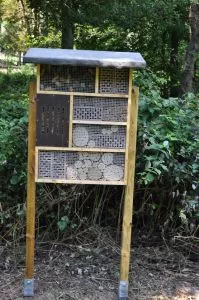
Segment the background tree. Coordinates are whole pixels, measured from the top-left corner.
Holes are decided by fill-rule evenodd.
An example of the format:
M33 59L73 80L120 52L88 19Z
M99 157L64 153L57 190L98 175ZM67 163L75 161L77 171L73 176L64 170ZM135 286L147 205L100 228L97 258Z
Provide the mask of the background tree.
M170 95L177 96L179 90L181 73L183 62L183 55L189 35L188 26L188 15L190 0L167 0L169 1L159 0L151 1L145 0L141 1L133 0L125 0L123 1L115 1L112 12L108 19L105 23L103 28L97 27L80 26L80 31L77 30L77 43L78 47L83 48L89 47L90 49L103 48L110 50L138 51L142 53L150 67L156 72L164 73L168 83L165 87L165 94Z
M0 45L4 52L13 56L20 51L25 51L30 47L56 47L101 50L134 51L141 52L148 64L148 69L135 74L135 84L141 87L139 106L139 126L137 152L135 221L138 229L146 226L147 231L163 230L170 233L173 228L181 233L195 233L199 215L198 198L199 177L198 144L198 90L192 88L197 86L196 65L198 58L198 1L184 0L111 0L72 0L0 0L0 19L1 25ZM0 74L0 200L2 207L0 213L0 220L7 230L23 212L23 204L25 200L26 180L26 165L27 119L27 87L34 70L27 66L21 66L20 71L7 74ZM43 228L54 222L49 232L55 232L62 219L67 221L71 231L98 222L102 224L117 226L118 208L121 204L121 190L101 187L79 187L72 190L70 186L54 187L47 192L38 187L39 218ZM104 204L92 213L93 202L100 204L99 198L107 199L106 210ZM174 98L179 92L181 84L183 88L183 93L193 90L196 95L189 93L182 97ZM74 217L74 212L79 206L81 219ZM64 204L63 210L59 210L60 203ZM192 14L189 21L189 12L190 6ZM9 229L8 234L12 235L13 231ZM188 27L192 28L190 37Z
M181 89L182 94L193 91L193 84L195 69L197 58L199 55L199 3L192 3L190 7L189 17L190 31L190 39L187 47L185 60L184 69L182 76L182 80Z
M29 3L31 8L36 12L41 14L46 22L47 27L50 21L57 30L61 30L61 44L62 48L73 48L74 45L73 40L75 28L76 23L80 24L85 23L98 25L103 24L104 20L110 15L112 4L113 6L115 1L108 1L102 0L98 1L86 0L68 0L60 1L62 0L55 1L57 0L48 1L30 0Z

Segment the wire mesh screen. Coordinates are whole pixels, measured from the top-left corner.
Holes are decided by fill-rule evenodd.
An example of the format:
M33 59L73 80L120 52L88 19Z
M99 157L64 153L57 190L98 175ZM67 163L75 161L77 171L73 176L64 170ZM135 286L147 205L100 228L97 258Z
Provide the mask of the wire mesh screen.
M74 124L73 127L73 146L75 147L102 148L125 148L126 140L126 127L124 126L96 125L80 125Z
M88 180L97 181L123 181L124 179L125 153L105 153L83 152L49 151L40 150L38 154L38 179L48 179L52 181L56 179L75 180L79 180L84 181Z
M88 67L72 66L66 66L46 65L40 65L40 90L54 91L75 92L95 92L95 68Z
M127 112L128 102L126 98L113 98L93 97L75 96L74 98L73 117L74 120L92 120L111 121L115 121L126 122L127 120Z
M111 68L101 68L100 71L100 78L99 89L100 93L107 93L115 94L113 93L124 94L128 94L129 80L129 69L125 68L121 69Z

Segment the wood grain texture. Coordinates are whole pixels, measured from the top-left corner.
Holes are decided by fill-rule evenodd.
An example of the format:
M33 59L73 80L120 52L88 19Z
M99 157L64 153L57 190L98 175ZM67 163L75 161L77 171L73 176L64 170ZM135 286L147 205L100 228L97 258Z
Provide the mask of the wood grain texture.
M29 90L29 114L28 137L28 163L27 186L27 200L26 223L26 263L25 278L32 279L34 274L34 256L35 234L35 194L36 190L35 181L35 152L36 130L36 103L35 99L36 95L36 83L31 83Z
M96 94L99 93L99 67L96 67L95 83L95 92Z
M37 93L39 93L40 89L40 64L38 64L37 67L37 84L36 85Z
M111 94L95 93L91 93L75 92L70 92L54 91L47 91L39 90L38 93L41 94L47 94L51 95L49 94L65 95L82 96L88 96L110 98L120 98L125 100L126 100L126 98L130 97L126 94ZM108 99L107 100L108 102Z
M128 110L127 119L126 136L126 147L125 164L125 173L124 180L127 181L128 162L128 157L129 153L128 148L129 148L130 130L130 124L132 116L131 117L132 111L131 112L132 104L132 93L133 75L133 69L129 69L129 84L128 101Z
M49 179L41 179L37 178L36 182L47 183L55 183L76 184L89 184L106 185L124 185L126 184L122 181L106 181L84 180L75 180L59 179L53 179L55 180Z
M125 195L123 213L122 237L121 261L121 268L120 281L128 281L129 269L130 258L131 240L132 226L133 204L134 184L135 162L136 146L137 128L137 124L138 102L138 98L139 92L137 88L133 87L132 94L132 98L129 123L129 130L128 153L128 157L127 180L127 184L125 188Z
M73 120L73 124L86 124L91 125L89 124L94 125L114 125L123 126L127 125L127 122L119 122L115 121L117 122L111 121L105 121L95 120L97 121L89 120Z
M35 147L35 182L37 180L38 176L39 165L38 156L38 149L39 148Z
M52 151L62 151L79 152L106 152L119 153L123 153L127 150L123 149L119 149L97 148L89 148L71 147L72 148L64 147L51 147L41 146L39 147L35 147L39 150Z
M70 108L69 123L69 141L68 146L71 147L72 147L72 139L73 123L73 103L74 99L73 95L70 95Z

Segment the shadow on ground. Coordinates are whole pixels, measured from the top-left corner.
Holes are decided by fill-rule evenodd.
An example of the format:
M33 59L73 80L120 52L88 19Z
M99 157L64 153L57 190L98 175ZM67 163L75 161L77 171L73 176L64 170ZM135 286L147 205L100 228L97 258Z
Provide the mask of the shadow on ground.
M66 244L41 244L37 245L36 253L35 272L35 297L30 299L45 300L113 300L117 299L117 293L119 274L120 250L119 246L109 240L98 248L88 244L86 245L77 246ZM141 247L133 248L132 253L132 262L130 272L130 281L129 300L165 300L169 299L176 300L199 300L199 267L198 263L189 260L177 251L161 245L153 247ZM7 249L3 249L1 254L0 271L0 300L18 300L27 299L22 297L22 286L24 270L24 246L18 246L14 252Z

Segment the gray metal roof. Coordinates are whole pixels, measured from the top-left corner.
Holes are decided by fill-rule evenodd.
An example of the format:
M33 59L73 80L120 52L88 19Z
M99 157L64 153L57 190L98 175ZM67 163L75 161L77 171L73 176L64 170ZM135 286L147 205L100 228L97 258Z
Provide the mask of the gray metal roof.
M132 67L137 69L139 68L143 68L147 65L140 53L130 52L122 52L104 51L82 50L55 49L47 48L30 48L25 55L23 59L24 63L46 64L63 65L89 66L100 67L117 67L115 68Z

